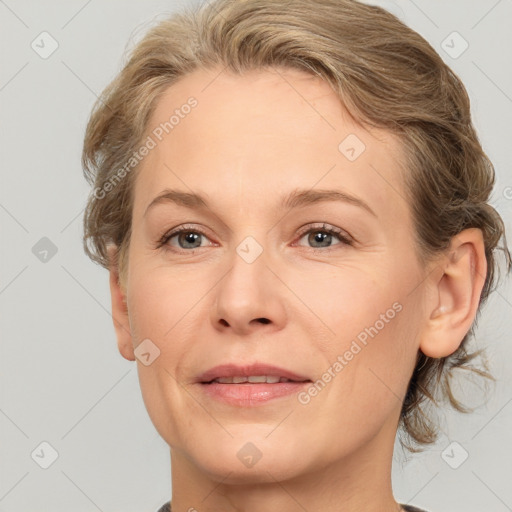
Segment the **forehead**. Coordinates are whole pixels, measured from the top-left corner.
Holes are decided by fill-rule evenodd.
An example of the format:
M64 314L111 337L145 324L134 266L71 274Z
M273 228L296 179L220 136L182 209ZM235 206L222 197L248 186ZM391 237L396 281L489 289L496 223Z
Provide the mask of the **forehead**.
M352 119L334 92L325 81L301 71L289 69L255 70L239 75L216 69L194 71L169 87L160 97L147 127L146 134L154 140L155 146L142 162L136 182L135 209L140 211L164 188L175 188L239 200L239 206L246 201L248 192L269 202L296 188L340 188L364 198L377 213L385 217L402 218L406 209L400 168L402 152L400 142L389 132L364 128ZM194 104L193 108L183 106Z

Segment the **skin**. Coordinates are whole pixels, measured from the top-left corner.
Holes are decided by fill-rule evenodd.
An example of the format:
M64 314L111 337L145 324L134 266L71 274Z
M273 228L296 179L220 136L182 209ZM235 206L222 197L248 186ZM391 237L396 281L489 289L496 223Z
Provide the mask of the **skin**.
M142 161L135 180L132 228L126 282L119 283L118 268L112 262L110 274L113 316L121 355L135 361L134 349L148 337L161 353L149 367L137 362L142 395L152 422L171 448L173 512L184 512L193 507L200 512L219 511L303 510L383 512L400 510L391 487L391 461L401 406L419 349L434 358L454 353L474 320L486 273L482 233L472 228L454 238L449 251L425 268L416 257L411 211L405 200L401 144L391 133L366 129L352 120L326 82L297 70L256 70L238 77L218 69L195 71L169 87L158 103L147 128L147 135L193 95L199 103ZM261 362L275 364L317 381L362 333L398 302L402 309L305 405L294 394L256 407L236 407L209 399L196 382L197 375L218 364ZM358 197L374 211L375 217L357 205L338 201L315 202L292 210L279 207L282 197L297 189L336 190ZM190 208L167 201L144 211L165 188L198 193L207 199L208 209ZM190 239L176 236L158 249L158 240L173 228L183 225L206 232L191 249ZM355 134L367 147L358 158L350 162L337 147L350 134ZM250 235L264 251L250 264L235 249ZM236 454L249 441L263 454L252 468L243 465ZM345 231L356 241L347 245L334 235L321 241L322 224Z

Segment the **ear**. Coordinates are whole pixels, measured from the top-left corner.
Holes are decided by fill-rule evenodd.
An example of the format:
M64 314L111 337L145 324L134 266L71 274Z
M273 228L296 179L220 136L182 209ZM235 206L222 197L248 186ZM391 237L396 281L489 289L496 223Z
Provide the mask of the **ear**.
M117 246L109 246L108 251L109 261L110 285L112 312L112 317L116 334L119 351L124 358L131 361L135 360L133 343L131 334L131 330L129 320L128 309L126 301L126 293L119 280L119 271L117 254L118 250Z
M471 228L463 231L452 239L449 250L438 265L441 271L433 273L436 277L432 281L433 291L432 295L433 299L429 305L427 312L430 316L421 337L420 348L425 355L434 358L447 357L458 349L463 339L470 329L476 315L487 272L487 261L485 255L485 248L482 231L476 228Z

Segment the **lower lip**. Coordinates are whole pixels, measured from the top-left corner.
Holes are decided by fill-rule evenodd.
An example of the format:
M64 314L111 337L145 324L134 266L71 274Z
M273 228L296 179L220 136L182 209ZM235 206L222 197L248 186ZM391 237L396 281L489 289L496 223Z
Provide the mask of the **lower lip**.
M212 398L235 406L246 407L251 407L265 404L271 400L295 394L299 392L311 382L290 382L268 383L255 383L225 384L213 382L200 384L203 391Z

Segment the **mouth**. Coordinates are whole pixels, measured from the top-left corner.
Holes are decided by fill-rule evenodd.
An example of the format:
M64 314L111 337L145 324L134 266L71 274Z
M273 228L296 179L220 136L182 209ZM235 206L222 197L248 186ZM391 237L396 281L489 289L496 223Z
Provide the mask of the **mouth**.
M287 369L263 363L252 363L254 364L243 365L227 364L215 366L198 376L197 381L201 383L206 384L216 381L225 384L238 384L247 382L252 383L265 383L273 384L286 381L299 382L311 381L308 377L291 371Z
M199 376L197 381L203 391L210 398L233 406L244 407L251 407L261 405L275 399L289 397L304 388L307 384L313 382L309 378L276 366L257 363L245 366L229 365L216 366Z
M217 378L212 380L208 382L202 382L205 384L209 384L214 382L224 384L233 384L256 383L262 383L273 384L285 382L306 382L304 381L297 381L280 376L267 375L257 376L252 375L247 377L245 376L223 377Z

